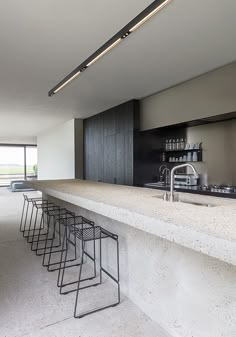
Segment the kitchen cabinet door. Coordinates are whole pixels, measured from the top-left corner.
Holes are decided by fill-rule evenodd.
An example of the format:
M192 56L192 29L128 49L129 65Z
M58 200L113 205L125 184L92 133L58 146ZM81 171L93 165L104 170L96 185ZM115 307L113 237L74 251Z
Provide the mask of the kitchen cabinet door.
M105 136L104 139L104 176L103 181L109 183L116 183L116 135L112 135L108 136Z
M118 133L120 134L116 134L116 183L119 184L125 184L125 137L124 133Z
M133 157L133 141L134 139L133 132L129 132L125 134L125 146L124 155L125 167L125 171L124 184L132 186L133 184L133 164L134 166Z
M94 116L94 122L92 138L93 138L93 156L92 160L94 164L93 170L93 180L96 181L103 181L104 179L104 147L103 126L103 116L101 115L96 115L98 116Z

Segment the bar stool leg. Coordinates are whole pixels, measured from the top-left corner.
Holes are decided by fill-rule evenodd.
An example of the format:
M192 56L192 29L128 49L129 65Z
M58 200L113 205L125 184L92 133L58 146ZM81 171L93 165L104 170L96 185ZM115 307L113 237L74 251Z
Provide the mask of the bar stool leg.
M25 231L23 229L23 222L25 207L26 201L25 194L24 196L24 200L22 213L21 217L20 226L20 232L21 232Z
M24 224L23 237L26 238L29 236L27 235L25 235L26 230L28 232L30 231L26 229L28 215L29 207L29 201L27 201L26 215L25 218ZM31 210L31 214L30 219L32 218L32 208Z
M117 296L118 294L118 302L117 304L121 303L120 302L120 274L119 259L119 241L117 238L117 280L118 284L117 282L118 287L117 292L118 290Z
M36 226L36 222L35 220L35 224L33 232L31 244L31 251L36 251L36 248L34 248L34 244L36 241L36 244L39 240L39 237L41 229L45 228L43 226L43 217L41 216L40 222L39 229L37 229L35 228ZM35 234L35 230L39 231L38 232L38 234ZM36 236L38 237L36 240Z
M31 219L29 231L29 236L28 234L27 241L28 243L32 243L34 234L35 233L35 229L37 224L38 210L37 208L36 211L34 222L33 228L31 229L32 218ZM32 207L32 211L34 209L33 205ZM33 211L32 213L32 217L33 217ZM32 238L31 242L30 239L30 238ZM30 235L31 233L32 231L32 235Z
M58 268L50 269L51 259L52 253L54 253L52 249L53 247L54 240L56 237L56 226L57 222L55 216L54 219L54 227L53 232L54 230L54 236L52 241L51 242L50 250L48 256L49 254L47 266L47 270L51 272L59 269ZM59 242L58 246L61 247L61 225L59 220L58 223L59 229L58 233L59 237ZM58 265L59 263L59 262L58 263L54 263L51 265ZM62 246L61 252L63 252L63 248L64 249ZM57 251L57 253L60 253L60 251ZM64 239L64 234L63 237ZM55 245L54 247L56 247ZM63 244L62 245L63 247Z
M79 269L79 274L77 287L76 294L75 304L74 311L74 318L81 318L84 316L82 315L77 315L78 298L79 298L80 285L82 272L83 263L84 255L84 244L82 239L82 254L81 263Z
M36 247L35 252L36 250L36 254L37 256L41 256L43 255L43 251L42 253L39 253L39 251L45 249L43 248L39 248L39 242L44 241L45 241L48 234L49 229L47 226L47 232L42 234L42 228L43 230L46 226L45 225L45 215L44 211L42 211L41 220L43 222L43 226L44 227L40 228L37 241ZM45 237L45 239L41 239L41 236L44 235Z
M70 234L69 232L69 236L68 238L67 228L66 231L66 250L65 257L63 263L62 272L61 283L59 280L60 293L61 295L65 294L62 292L62 288L64 283L64 278L66 266L67 259L68 253L70 242ZM60 272L60 269L59 270Z
M102 245L101 234L100 232L100 237L99 242L100 240L100 245L99 249L100 249L99 253L100 263L100 284L102 284Z
M47 232L44 248L43 257L42 266L48 266L45 263L45 259L48 247L49 238L50 228L50 222L51 218L47 215L47 216L48 232ZM53 236L51 240L52 242L53 240Z
M66 255L66 253L68 248L66 247L68 246L67 239L67 226L65 226L65 228L63 238L62 249L60 257L59 267L58 274L57 283L57 287L59 287L62 283L61 279L61 275L63 256L64 251ZM76 244L76 239L75 241L75 246ZM66 246L65 248L65 244L66 242ZM64 264L65 266L65 261Z
M47 238L46 240L44 250L43 261L42 265L46 267L48 267L48 263L46 263L46 257L48 254L49 256L52 249L55 236L55 217L53 220L53 230L52 234L51 245L48 246L48 244L49 238L48 238L50 231L50 230L49 228ZM50 222L51 218L49 216L48 226L50 227ZM49 248L49 253L48 251Z
M48 272L49 270L50 272L49 268L51 260L52 250L55 237L56 227L56 220L54 216L53 227L53 234L54 232L53 239L51 241L51 245L49 249L48 259L48 263L46 264Z
M33 217L34 211L34 206L32 202L31 203L31 212L30 219L29 223L28 230L25 230L29 233L25 236L27 239L28 244L29 242L29 238L31 233L31 229Z

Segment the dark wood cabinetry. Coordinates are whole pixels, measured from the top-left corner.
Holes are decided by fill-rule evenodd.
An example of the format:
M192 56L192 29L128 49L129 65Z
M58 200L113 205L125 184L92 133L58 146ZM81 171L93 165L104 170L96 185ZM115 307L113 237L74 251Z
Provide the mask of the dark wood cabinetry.
M134 142L135 134L139 127L139 104L137 100L133 100L115 107L104 112L84 120L84 171L85 179L90 180L129 185L133 185L134 177Z

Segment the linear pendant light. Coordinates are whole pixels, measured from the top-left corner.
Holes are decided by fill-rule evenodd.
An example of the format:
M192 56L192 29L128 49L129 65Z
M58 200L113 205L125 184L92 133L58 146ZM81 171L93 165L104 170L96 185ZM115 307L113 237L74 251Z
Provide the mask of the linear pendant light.
M56 93L60 90L75 78L82 72L80 71L79 71L71 77L65 82L56 89L55 88L54 93Z
M52 96L63 88L83 72L115 47L133 32L146 22L163 8L173 0L156 0L152 3L144 10L131 21L109 40L94 53L89 57L75 69L61 81L48 92L48 96Z
M93 64L104 55L113 48L119 43L123 40L120 38L116 40L112 45L107 48L96 57L90 62L87 65L87 67L91 66Z

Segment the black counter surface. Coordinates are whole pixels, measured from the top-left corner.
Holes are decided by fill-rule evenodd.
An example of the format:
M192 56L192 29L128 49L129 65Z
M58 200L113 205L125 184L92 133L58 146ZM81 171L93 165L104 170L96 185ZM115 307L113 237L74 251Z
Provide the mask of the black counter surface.
M202 186L183 186L179 187L175 187L175 192L191 193L196 194L212 196L217 197L227 198L236 199L236 193L234 192L215 192L208 190L204 190L200 187ZM153 183L148 183L144 184L144 187L166 191L170 191L170 186L164 185L166 186L153 185Z

